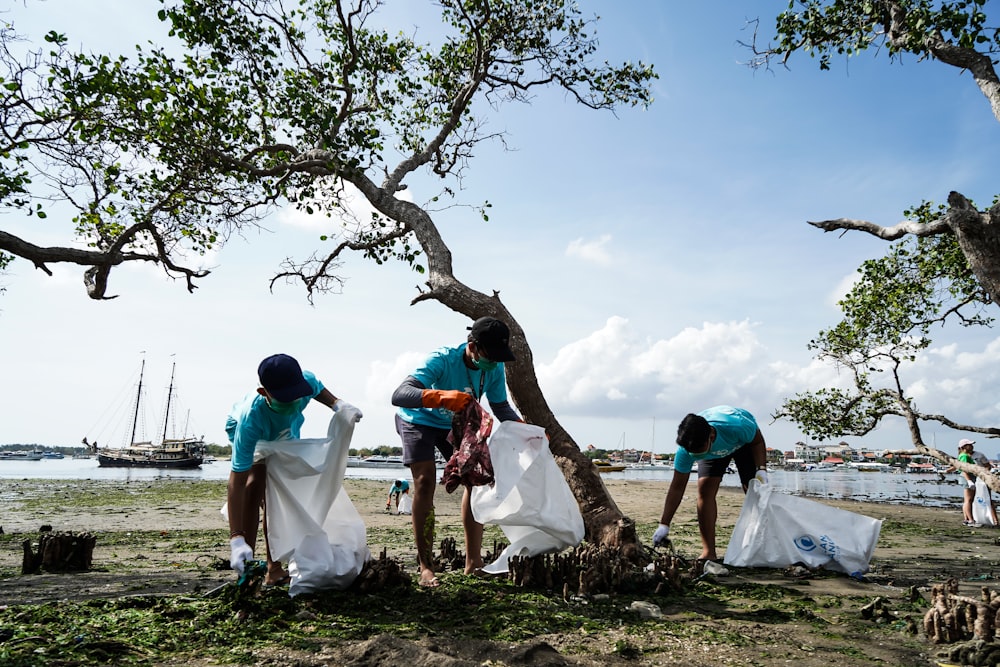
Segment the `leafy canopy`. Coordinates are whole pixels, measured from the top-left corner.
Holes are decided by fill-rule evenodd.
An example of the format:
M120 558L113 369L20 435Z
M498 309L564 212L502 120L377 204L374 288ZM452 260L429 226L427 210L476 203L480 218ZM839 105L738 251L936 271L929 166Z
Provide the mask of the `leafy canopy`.
M579 103L597 110L649 103L653 70L648 65L595 63L594 19L584 18L576 4L565 0L444 0L427 4L439 8L443 31L437 45L417 42L411 35L383 28L382 1L184 0L164 3L159 13L176 43L138 47L133 58L77 54L53 52L45 81L36 88L51 91L45 108L68 119L59 128L59 140L84 156L74 162L92 192L88 201L77 200L76 233L104 255L106 264L142 257L167 263L180 245L201 254L288 201L308 212L337 218L342 228L323 235L323 241L343 237L335 249L289 268L313 290L335 284L339 252L352 248L379 262L397 258L423 270L417 259L422 247L436 241L427 207L396 197L418 170L447 182L428 201L454 193L480 141L504 139L502 133L488 131L486 117L507 102L530 103L536 90L558 87ZM346 200L358 192L372 206L368 217L354 218ZM10 190L27 184L12 167Z

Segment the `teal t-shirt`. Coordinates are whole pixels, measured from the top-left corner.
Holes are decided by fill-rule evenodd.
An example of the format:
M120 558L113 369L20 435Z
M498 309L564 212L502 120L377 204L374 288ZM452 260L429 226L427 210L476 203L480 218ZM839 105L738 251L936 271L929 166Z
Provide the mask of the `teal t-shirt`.
M464 362L465 343L455 347L442 347L432 352L420 368L410 374L426 388L442 390L457 390L469 393L479 401L484 395L490 403L502 403L508 400L505 379L504 363L500 363L492 370L469 369ZM408 408L400 407L397 412L403 420L415 424L445 429L451 429L453 412L443 408Z
M674 471L682 473L690 473L695 461L716 459L726 457L755 438L758 427L753 416L745 410L728 406L716 406L698 413L716 430L716 437L708 451L701 454L692 454L679 445L675 456Z
M264 397L255 392L248 395L234 405L227 418L226 429L232 448L231 470L235 472L244 472L252 467L256 444L260 441L269 441L300 438L300 427L304 422L303 412L311 400L323 390L323 385L310 371L303 371L303 376L312 388L312 394L296 400L297 410L290 414L279 414L269 408Z

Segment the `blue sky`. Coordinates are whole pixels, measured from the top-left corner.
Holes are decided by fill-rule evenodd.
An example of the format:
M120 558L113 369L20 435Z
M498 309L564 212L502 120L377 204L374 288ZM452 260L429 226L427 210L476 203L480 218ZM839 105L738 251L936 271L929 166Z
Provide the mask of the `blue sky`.
M454 254L456 277L482 292L497 291L525 330L549 404L580 445L627 446L673 452L677 422L687 413L726 402L755 412L769 446L788 449L804 437L793 424L769 420L785 396L839 381L836 371L813 360L806 343L839 318L836 304L862 260L884 254L885 243L860 234L824 235L805 221L848 216L893 225L907 206L957 190L983 205L994 196L1000 127L970 76L934 62L890 63L883 53L836 61L830 73L802 54L771 73L747 69L748 18L761 17L761 36L786 2L665 3L580 0L584 12L600 14L601 58L651 61L660 75L649 110L623 109L616 115L585 110L555 91L540 93L532 106L507 106L489 118L489 130L508 132L509 152L494 144L479 149L459 194L464 203L492 202L487 224L468 209L452 208L434 216ZM294 355L336 393L366 413L354 436L356 446L396 445L389 394L430 349L464 341L466 319L433 302L409 305L422 278L399 265L378 267L353 256L344 268L344 294L319 297L311 307L299 287L267 284L285 256L305 257L330 224L285 209L265 222L266 229L237 236L208 262L214 271L193 295L152 267L128 267L111 273L112 302L86 299L79 268L54 266L53 278L20 261L0 280L0 356L5 380L0 409L0 443L76 444L84 436L114 445L108 413L130 389L144 350L150 401L161 404L174 359L183 414L197 434L225 443L224 418L233 402L255 387L258 360L279 350ZM983 426L1000 424L996 379L1000 370L997 332L947 332L908 375L919 408ZM131 51L131 45L160 34L156 1L29 0L3 16L34 41L53 27L87 50ZM69 222L51 217L43 225L4 214L0 224L40 244L65 244ZM898 420L851 444L878 448L909 446L906 430ZM384 15L402 29L430 36L437 30L405 2L412 15ZM950 450L962 434L928 424L925 439ZM318 404L309 410L304 436L322 435L327 420ZM433 196L427 180L413 179L414 199Z

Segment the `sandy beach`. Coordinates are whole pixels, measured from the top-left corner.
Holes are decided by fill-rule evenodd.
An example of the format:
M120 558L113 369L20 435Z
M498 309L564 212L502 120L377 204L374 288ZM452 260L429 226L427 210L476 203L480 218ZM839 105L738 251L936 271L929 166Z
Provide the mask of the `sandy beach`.
M0 542L0 605L145 594L199 594L233 581L235 575L224 567L228 554L226 526L220 511L225 493L224 482L104 482L106 493L88 494L86 482L0 481L4 504ZM848 613L877 597L902 602L915 587L926 595L931 585L955 577L963 594L975 596L1000 575L1000 529L963 527L960 510L844 501L825 501L816 507L832 506L884 520L883 531L868 574L862 582L842 575L794 578L778 569L735 570L727 581L732 585L758 584L800 588L814 599L839 599L840 613ZM344 486L366 523L370 551L398 558L406 570L416 575L409 517L384 512L388 482L348 479ZM20 575L23 542L44 525L58 531L87 531L97 535L93 571L79 574ZM636 521L641 540L649 541L660 516L666 482L604 480L612 496L624 513ZM695 513L694 486L688 490L670 533L678 553L693 561L700 549ZM439 538L450 535L461 541L458 493L450 495L439 489L435 499ZM739 489L723 488L719 496L719 549L722 554L745 497ZM902 664L888 652L879 659L881 648L871 654L886 664ZM496 527L488 527L486 546L501 535ZM162 484L173 485L169 502L161 498ZM790 622L781 632L811 632ZM914 652L925 642L920 637L909 637ZM759 641L816 641L805 638L783 640L773 637ZM802 659L800 665L826 664ZM759 660L753 664L786 664ZM466 575L448 572L445 577ZM724 664L695 662L680 664Z
M0 555L0 567L9 572L21 563L20 541L12 545L14 533L32 534L45 524L54 530L122 533L157 530L167 539L172 532L218 530L218 543L210 553L187 554L182 551L173 555L176 559L217 557L228 558L225 521L220 511L225 499L225 483L197 483L198 496L178 502L175 497L168 503L156 503L155 490L160 484L185 485L184 481L160 481L101 483L120 492L104 507L81 501L88 482L48 482L41 480L0 481L0 488L6 500L0 525L6 534L8 545ZM939 576L990 570L1000 557L996 545L1000 532L990 528L972 529L962 526L960 510L929 507L825 500L816 507L830 506L885 520L882 537L873 557L871 578L881 577L889 566L901 578L918 578L922 575L905 575L905 565L919 558L929 575L937 564ZM409 532L411 518L384 511L389 483L373 480L346 479L345 488L365 522L371 551L377 554L384 550L410 567L416 558ZM619 509L636 522L641 540L648 542L659 518L667 483L647 481L604 480ZM679 554L694 559L700 550L695 510L695 490L692 482L673 523L671 537ZM460 493L448 494L441 487L435 495L438 537L453 535L461 541ZM722 487L719 496L719 551L721 556L745 498L739 489ZM129 550L120 545L106 546L99 538L94 556L95 565L129 559ZM887 528L898 525L918 525L933 538L911 535L896 537ZM14 582L0 582L0 603L15 602L4 591ZM486 544L502 535L496 527L488 527ZM219 581L226 580L232 573L220 572ZM951 534L962 544L952 544ZM850 580L839 583L852 587Z

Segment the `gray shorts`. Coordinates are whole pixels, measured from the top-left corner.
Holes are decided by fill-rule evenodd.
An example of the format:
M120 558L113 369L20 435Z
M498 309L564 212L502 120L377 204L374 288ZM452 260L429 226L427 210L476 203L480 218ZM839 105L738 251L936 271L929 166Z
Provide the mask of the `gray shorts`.
M697 461L699 477L723 477L731 460L735 463L743 486L747 486L756 474L756 467L750 446L745 445L730 454L720 458Z
M397 413L395 419L396 431L400 436L402 444L404 465L435 460L435 448L441 453L445 460L449 460L453 452L453 446L446 440L451 430L410 423L404 420Z

